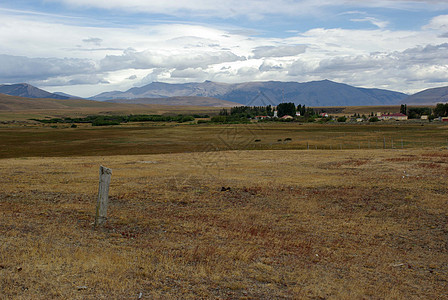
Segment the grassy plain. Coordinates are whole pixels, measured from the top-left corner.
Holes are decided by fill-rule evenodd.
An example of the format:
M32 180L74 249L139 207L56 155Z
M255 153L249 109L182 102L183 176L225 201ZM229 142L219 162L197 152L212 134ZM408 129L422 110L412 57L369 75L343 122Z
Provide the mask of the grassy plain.
M73 299L136 299L142 292L142 299L412 299L446 299L448 272L448 199L447 192L448 153L444 151L413 150L375 150L311 151L295 150L235 151L116 156L99 156L62 158L17 158L0 160L0 299L30 299L68 298ZM107 225L101 230L93 230L98 168L100 163L113 169L110 197L111 203ZM221 192L221 186L230 187L231 191Z
M396 148L394 149L425 148L439 149L448 147L448 127L440 123L405 124L401 122L387 124L380 123L359 125L355 124L334 125L286 123L262 123L227 125L205 124L193 125L172 123L153 123L129 124L119 126L93 127L89 124L73 128L66 124L59 125L55 128L39 125L18 126L10 125L0 125L0 158L40 156L119 155L169 153L226 150L249 150L326 149L330 150Z
M446 185L448 168L448 127L440 123L397 124L337 125L278 123L223 125L132 124L109 127L94 127L83 125L77 128L5 124L0 129L0 299L138 299L143 299L446 299L448 272L448 190ZM93 230L99 164L113 169L108 220L105 228ZM221 187L230 187L230 191L221 191Z
M18 97L0 94L0 123L5 122L17 121L24 123L30 123L29 119L35 119L69 117L85 117L91 115L136 114L189 114L198 113L202 114L219 112L220 108L201 106L181 106L150 104L127 104L103 102L79 99L62 100L52 99L35 99Z

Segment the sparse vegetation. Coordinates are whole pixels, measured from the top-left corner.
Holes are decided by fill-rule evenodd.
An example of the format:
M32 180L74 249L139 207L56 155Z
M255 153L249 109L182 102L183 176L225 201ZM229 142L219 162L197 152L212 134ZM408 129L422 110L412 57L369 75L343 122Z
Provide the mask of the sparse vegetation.
M223 152L219 155L208 152L201 153L98 157L3 159L0 165L0 204L1 208L0 231L0 298L46 299L53 298L87 299L110 298L152 298L231 298L358 299L363 298L442 299L446 291L447 265L445 175L448 166L445 152L407 150L398 152L378 150L345 151L241 151ZM101 230L92 230L94 214L99 163L112 167L111 203L107 225ZM222 191L222 186L231 188Z
M446 127L442 123L364 124L309 124L272 122L239 124L216 124L204 120L205 124L189 125L173 122L133 122L111 127L95 127L81 123L71 129L71 123L9 123L0 126L0 299L127 299L204 299L437 299L445 296L448 273L446 173L448 169L447 138ZM108 220L104 228L93 230L99 164L113 169Z

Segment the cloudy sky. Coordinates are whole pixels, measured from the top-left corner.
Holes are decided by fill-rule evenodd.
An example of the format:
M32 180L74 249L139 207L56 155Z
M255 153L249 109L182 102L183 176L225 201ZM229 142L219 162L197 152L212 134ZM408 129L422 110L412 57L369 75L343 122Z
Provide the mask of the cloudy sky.
M212 81L233 83L237 82L274 80L303 82L326 79L362 87L382 88L411 93L428 88L448 85L448 0L442 0L253 0L239 1L179 0L175 1L149 0L16 0L0 2L0 83L13 83L26 82L52 92L59 91L85 97L92 96L104 91L123 90L157 81L173 83Z

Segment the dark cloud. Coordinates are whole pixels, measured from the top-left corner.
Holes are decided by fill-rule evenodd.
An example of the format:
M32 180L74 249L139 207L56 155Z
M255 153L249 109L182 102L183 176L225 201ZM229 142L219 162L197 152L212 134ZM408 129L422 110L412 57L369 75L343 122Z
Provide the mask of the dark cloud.
M32 80L44 80L55 77L67 76L81 74L93 74L97 73L96 67L93 61L86 59L67 58L63 59L55 58L30 58L22 56L0 55L0 81L5 82L28 82Z
M174 78L178 78L197 79L204 79L206 78L208 74L202 69L200 68L187 68L189 69L181 70L175 70L172 72L171 73L171 77Z
M419 47L410 48L400 52L398 51L387 53L372 53L369 55L347 56L340 56L322 60L316 65L311 64L304 60L298 59L288 67L288 76L313 76L329 78L333 80L358 85L382 86L386 87L392 85L404 85L408 82L419 83L440 83L448 81L448 44L441 44L439 45L430 45Z
M100 38L90 38L86 39L81 40L85 43L93 44L97 46L101 46L101 43L104 41Z
M38 86L59 86L80 85L86 85L105 84L109 84L110 82L106 80L100 75L94 74L88 75L77 75L51 78L46 80L32 80L28 81L28 82Z

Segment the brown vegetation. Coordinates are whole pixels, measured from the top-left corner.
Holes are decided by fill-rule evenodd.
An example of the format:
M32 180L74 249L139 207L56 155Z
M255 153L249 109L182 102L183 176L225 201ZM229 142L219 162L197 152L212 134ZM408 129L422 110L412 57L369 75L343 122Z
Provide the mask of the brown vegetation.
M126 156L102 156L59 158L24 158L2 159L0 167L0 298L31 299L67 298L72 299L135 299L142 293L142 299L384 299L441 299L446 297L448 273L448 223L446 176L448 164L445 151L405 150L280 151L234 151ZM111 203L107 225L101 230L92 230L100 163L112 168ZM231 187L226 191L221 191L221 187Z
M220 108L193 106L186 105L184 106L161 105L157 104L130 104L114 103L77 99L60 100L56 99L40 99L19 97L0 94L0 123L3 121L18 121L30 123L29 119L33 118L58 117L84 117L90 115L137 114L170 114L217 113Z

